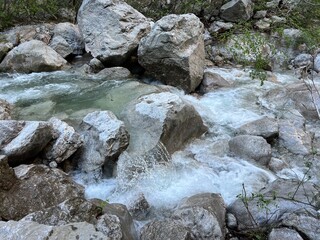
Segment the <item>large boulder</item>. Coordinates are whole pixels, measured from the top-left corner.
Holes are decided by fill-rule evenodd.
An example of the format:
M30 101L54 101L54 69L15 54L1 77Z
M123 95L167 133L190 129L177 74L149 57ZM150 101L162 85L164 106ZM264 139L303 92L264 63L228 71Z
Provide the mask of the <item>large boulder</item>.
M279 223L286 214L292 213L302 208L314 211L316 206L319 204L319 192L316 190L317 186L310 182L302 182L295 180L278 179L269 184L266 188L262 189L257 193L245 195L246 194L239 195L239 197L236 201L229 205L227 211L236 217L238 223L237 230L243 230L260 227L273 226Z
M14 47L12 43L8 42L6 43L0 43L0 64L1 62L8 52Z
M246 21L250 19L253 15L253 4L251 0L232 0L223 5L220 9L220 17L224 20L230 22L237 22Z
M4 120L0 122L0 129L2 129L0 136L0 146L2 146L1 153L8 156L8 160L10 165L18 165L22 163L26 163L36 157L38 153L40 153L53 137L53 132L51 124L47 122L37 121L24 121Z
M148 169L145 168L151 168L161 162L163 163L170 160L170 154L180 149L193 138L199 137L208 130L204 124L200 116L193 106L184 101L178 96L172 93L165 92L154 93L140 97L129 104L122 113L123 120L130 134L130 143L128 148L124 153L120 155L117 166L117 177L125 181L133 179L133 176L137 177Z
M293 229L287 228L273 228L268 237L268 240L279 240L284 239L299 240L303 240L303 239L297 231Z
M281 121L279 125L279 139L280 145L284 147L291 152L295 154L306 155L310 154L312 150L312 139L310 134L306 132L302 128L298 128L288 121Z
M236 130L237 134L250 135L254 135L263 137L267 139L278 136L279 132L279 127L277 122L275 119L267 117L263 117L263 118L253 121L243 125Z
M20 165L14 169L17 180L9 190L0 190L0 217L7 220L18 220L33 212L57 205L70 198L80 197L84 197L84 188L73 181L63 172L57 169L51 169L43 165Z
M57 136L56 139L52 140L44 149L44 156L49 162L54 161L57 163L60 163L67 159L79 148L83 145L83 141L80 135L75 131L73 127L69 126L67 123L60 120L56 118L50 118L48 122L52 124L53 130Z
M320 109L320 99L318 93L317 86L307 83L299 83L297 84L291 84L286 87L288 91L288 95L292 100L294 103L296 108L306 119L310 120L319 119L319 114L318 116L317 108Z
M84 43L81 35L78 26L68 22L64 22L66 23L60 23L56 25L53 31L54 34L50 44L51 47L64 57L68 56L70 54L79 55L83 54L84 50ZM59 44L58 45L59 42L64 43L66 48L71 50L69 51L71 52L60 51Z
M80 222L86 222L90 223L95 224L98 216L101 215L102 211L101 207L99 207L81 197L72 198L67 200L63 202L58 205L40 210L29 214L21 219L27 221L33 221L42 224L46 225L55 226L65 225L69 223Z
M284 214L282 218L281 225L284 226L295 229L302 235L306 238L311 240L315 240L319 239L320 233L320 224L319 213L316 211L309 210L309 211L305 209L300 209L292 213L290 213Z
M132 137L130 142L129 151L136 151L145 152L155 147L160 142L162 142L170 154L180 149L193 138L199 137L208 130L204 124L200 116L193 106L183 100L177 95L167 92L163 92L161 93L155 93L143 96L132 102L129 105L123 112L124 121L130 132Z
M226 208L223 200L221 196L217 194L204 193L195 195L185 200L173 214L173 219L179 222L190 230L193 235L195 239L217 239L215 240L225 239L225 222Z
M78 24L84 39L86 51L91 53L92 56L97 58L105 64L114 65L119 65L125 62L133 54L134 54L142 37L148 33L150 29L150 22L143 15L123 1L111 0L94 0L90 1L83 1L78 14Z
M142 228L141 233L140 239L143 240L151 240L149 239L157 240L161 240L165 239L170 240L189 240L193 239L190 231L185 227L181 224L175 221L169 220L156 220L158 221L153 221L147 224Z
M11 50L6 56L0 65L0 71L13 71L30 73L31 72L39 72L60 70L66 67L67 61L62 58L58 53L48 46L43 42L38 40L31 40L23 43Z
M162 18L154 24L150 33L141 40L138 50L138 59L140 64L154 77L169 85L178 87L188 92L194 91L201 82L203 75L205 57L203 33L204 29L203 25L199 19L194 14L186 14L182 15L169 15Z
M117 118L111 111L97 111L88 114L84 117L80 127L81 127L84 144L78 164L81 170L89 174L93 174L93 178L100 178L102 175L102 166L112 165L116 161L118 157L128 146L130 137L123 122L117 119Z
M229 148L232 153L240 157L254 160L263 165L267 165L271 158L271 147L264 138L259 136L245 135L240 135L233 138L229 141Z
M107 204L104 205L106 205L103 209L103 213L116 216L119 220L122 232L123 239L132 240L137 239L137 233L134 224L133 219L130 213L125 205L115 203L111 204Z
M118 80L127 79L131 77L131 74L129 70L123 67L113 67L111 68L106 68L100 71L97 75L98 77L102 77L105 80Z
M315 71L319 73L320 71L320 53L319 53L315 56L314 61L314 67L313 67ZM1 60L1 56L0 58Z
M220 75L219 74L214 72L215 71L210 71L210 69L206 69L204 73L204 77L202 82L201 83L200 88L200 92L202 93L206 93L211 91L217 88L224 87L231 87L232 85L232 83L224 78Z
M0 99L0 120L10 120L11 118L11 112L12 108L13 108L11 104L6 101L7 100Z
M4 190L6 191L10 190L17 180L16 175L15 177L14 171L8 164L8 162L6 156L2 155L0 155L0 191Z
M12 221L4 222L0 221L0 239L15 240L27 240L25 239L34 240L32 239L43 240L45 239L50 240L76 240L74 239L83 240L87 240L89 239L94 240L109 239L106 235L96 229L94 225L86 222L72 223L66 225L60 226L49 226L30 221Z

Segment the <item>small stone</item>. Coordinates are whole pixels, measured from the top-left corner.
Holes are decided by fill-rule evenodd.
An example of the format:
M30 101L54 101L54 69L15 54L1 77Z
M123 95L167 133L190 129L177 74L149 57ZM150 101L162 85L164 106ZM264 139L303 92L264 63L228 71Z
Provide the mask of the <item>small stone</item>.
M57 168L58 165L57 164L55 161L53 161L49 163L49 167L52 168Z

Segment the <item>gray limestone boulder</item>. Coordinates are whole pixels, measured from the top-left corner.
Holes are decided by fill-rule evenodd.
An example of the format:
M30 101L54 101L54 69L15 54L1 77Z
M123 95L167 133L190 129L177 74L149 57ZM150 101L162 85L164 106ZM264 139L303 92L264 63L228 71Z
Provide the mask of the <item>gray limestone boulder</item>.
M63 37L59 36L56 36L52 38L50 43L49 46L64 58L65 58L70 55L73 51L72 49L68 43Z
M171 240L190 240L194 239L192 236L190 231L185 227L181 224L175 221L171 220L157 220L149 223L144 226L141 231L140 235L140 239L143 240L151 240L149 239L158 240L164 240L162 239Z
M89 240L87 239L96 240L109 239L106 235L96 229L94 225L84 222L73 223L61 226L49 226L29 221L9 221L7 222L0 222L0 239L15 240L58 240Z
M94 178L100 178L102 175L102 166L106 165L111 165L116 161L118 157L128 146L130 137L123 122L117 119L117 118L111 111L97 111L88 114L84 117L80 126L84 143L78 164L81 170L89 174L93 174Z
M227 80L217 73L213 72L215 71L210 71L210 69L206 69L204 73L204 77L201 83L200 88L200 92L202 93L206 93L211 91L217 88L224 87L228 87L232 86L232 82L231 82Z
M240 135L233 138L229 141L229 148L232 153L240 157L254 160L262 165L267 165L271 158L271 147L264 138L259 136L245 135Z
M136 229L134 224L133 219L130 213L125 205L115 203L109 204L107 203L105 207L103 209L103 213L113 216L116 216L119 220L122 232L123 239L132 240L138 239Z
M319 96L317 92L318 90L311 84L306 85L305 83L300 83L296 84L291 84L287 86L286 85L287 92L288 90L288 95L293 102L295 107L306 119L310 120L319 119L318 112L317 114L316 106L319 110L320 106L320 100Z
M13 106L5 100L1 99L0 100L0 120L10 120L11 118L11 112L13 108Z
M310 182L305 182L302 184L297 180L277 179L253 195L241 196L234 202L228 206L227 211L236 217L238 223L237 230L243 230L260 227L273 226L280 223L284 216L294 212L302 208L307 210L314 211L316 206L319 204L317 186Z
M297 231L293 229L287 228L283 228L284 227L280 228L273 228L268 237L268 240L281 240L285 239L298 240L303 240L303 239Z
M225 239L225 222L226 208L223 200L221 196L217 194L204 193L195 195L185 200L174 213L172 218L176 221L180 222L181 224L189 229L193 235L194 239L217 239L215 240Z
M8 42L6 43L0 43L0 64L1 62L7 54L14 46L12 43Z
M320 53L319 53L315 56L314 61L314 67L313 67L315 71L319 73L320 71Z
M157 79L165 83L182 89L188 92L193 92L201 82L203 75L205 60L204 40L203 36L204 28L199 18L192 14L176 15L171 14L162 18L154 24L150 33L141 40L138 50L138 61L149 73Z
M33 212L42 210L46 208L58 205L68 199L78 197L84 197L84 190L82 186L76 183L68 177L68 175L57 169L51 169L43 165L20 165L14 169L17 180L13 186L7 191L0 191L0 215L3 219L10 220L18 220Z
M275 119L267 117L263 117L263 118L253 121L243 125L237 129L236 130L237 134L248 135L252 135L259 136L263 137L267 139L270 138L277 137L279 133L279 127L277 122Z
M6 191L10 190L15 183L16 183L17 179L14 173L14 171L9 165L7 159L7 157L3 155L0 155L0 191Z
M135 52L142 37L143 37L150 31L150 23L147 18L123 1L111 0L94 0L92 1L83 1L78 13L78 24L84 39L86 51L91 53L92 56L97 58L105 64L114 65L120 65L126 61Z
M304 129L296 127L288 121L281 121L279 125L279 141L280 145L284 147L291 152L295 154L306 155L310 154L312 149L312 139L310 134L304 131Z
M189 141L193 138L199 137L208 130L204 124L199 114L192 105L188 103L175 94L167 92L162 92L160 93L154 93L140 97L136 100L132 101L122 113L124 121L130 133L131 139L128 152L138 152L142 153L152 149L160 142L165 146L169 153L172 153L182 148Z
M129 209L129 210L131 214L134 219L142 221L147 219L147 217L150 213L151 207L144 195L143 193L140 193L136 199L130 204Z
M300 209L292 213L290 213L284 214L282 218L281 225L284 226L295 229L305 237L311 240L315 240L319 239L320 233L320 223L319 212L312 210Z
M11 50L6 56L0 65L0 71L4 71L11 72L13 71L29 73L32 72L39 72L60 70L67 67L67 61L60 56L59 54L46 44L44 42L37 40L32 40L23 43Z
M106 68L100 71L97 75L98 76L106 80L118 80L127 79L131 77L131 74L129 70L123 67L114 67L110 68Z
M48 122L52 124L53 130L56 136L56 139L52 140L45 148L43 151L44 158L50 162L55 161L56 163L60 163L64 161L70 157L73 153L83 145L83 141L80 135L75 131L73 127L69 126L67 123L60 120L56 118L50 118Z
M66 47L71 50L69 54L65 53L63 57L67 56L70 54L79 55L83 54L84 53L84 49L85 47L83 39L78 26L68 22L63 22L65 23L58 23L55 27L53 31L53 38L50 44L50 46L60 54L60 52L56 50L59 49L59 45L55 44L54 48L52 45L56 38L60 39L60 42L65 44L66 42ZM64 41L61 40L63 39Z
M313 58L311 54L302 53L295 57L294 61L293 64L294 62L294 67L297 68L306 68L308 69L312 67L313 63Z
M15 166L33 159L37 154L41 152L50 141L53 137L53 130L51 124L47 122L37 121L22 121L6 120L2 120L0 123L0 129L4 130L0 134L0 145L2 145L1 153L8 156L9 164Z
M95 224L98 216L102 214L102 209L99 207L81 197L77 197L75 198L71 198L63 202L58 205L40 210L29 214L20 220L38 222L36 223L52 226L59 226L77 222L87 222L93 224Z
M228 2L221 7L220 10L220 17L224 20L230 22L237 22L246 21L250 19L253 15L253 2L250 0L233 0L229 2Z
M204 124L200 116L193 106L183 100L177 95L167 92L154 93L140 97L129 104L122 113L122 118L130 134L130 143L128 148L124 153L120 155L117 166L117 176L120 181L129 181L147 170L147 168L151 168L161 162L164 163L170 160L172 153L180 149L188 143L191 139L199 137L208 130Z

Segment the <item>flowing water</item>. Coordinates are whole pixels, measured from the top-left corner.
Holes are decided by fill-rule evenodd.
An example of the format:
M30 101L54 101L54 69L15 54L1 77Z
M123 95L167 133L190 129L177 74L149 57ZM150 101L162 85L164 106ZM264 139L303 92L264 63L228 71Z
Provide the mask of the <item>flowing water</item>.
M112 202L118 202L130 205L142 192L152 207L159 210L174 208L184 197L203 192L220 192L227 204L231 203L241 191L244 183L248 192L257 191L269 182L274 180L276 176L268 170L254 163L227 155L225 149L234 129L248 122L267 116L274 116L279 113L273 109L267 108L261 103L260 98L267 90L279 88L283 84L298 81L294 76L283 74L276 74L277 82L266 82L262 87L258 81L251 80L248 73L242 70L232 69L219 69L215 71L233 83L233 87L217 89L202 96L185 95L180 91L173 91L186 101L190 102L200 114L210 131L201 138L193 141L184 149L175 153L163 164L159 164L150 168L128 187L124 187L127 183L117 178L104 179L96 183L86 184L86 197L91 198L98 198ZM139 96L159 91L158 87L142 83L135 80L111 81L105 81L100 78L83 76L72 73L60 72L53 73L13 74L4 74L0 76L0 97L16 105L15 118L29 120L47 120L51 117L55 116L76 126L87 113L97 110L112 110L118 117L126 104ZM81 183L81 173L76 173L75 179Z

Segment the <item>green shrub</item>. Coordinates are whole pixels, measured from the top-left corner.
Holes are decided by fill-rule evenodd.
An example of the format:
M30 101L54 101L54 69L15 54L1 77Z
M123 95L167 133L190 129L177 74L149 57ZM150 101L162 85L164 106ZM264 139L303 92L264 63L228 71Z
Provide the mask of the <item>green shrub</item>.
M0 30L22 23L33 23L47 21L59 21L59 13L62 8L66 8L72 10L77 11L82 1L80 0L65 1L57 0L0 0Z

